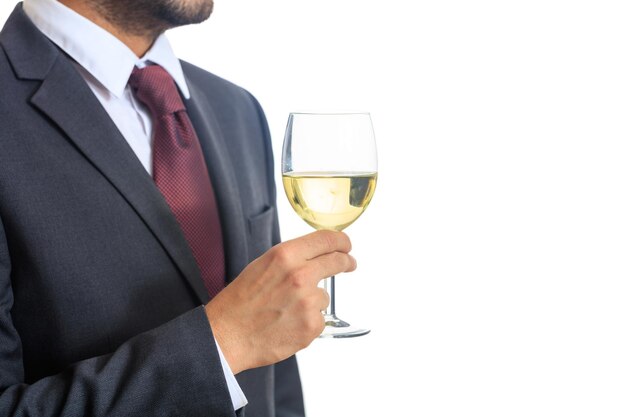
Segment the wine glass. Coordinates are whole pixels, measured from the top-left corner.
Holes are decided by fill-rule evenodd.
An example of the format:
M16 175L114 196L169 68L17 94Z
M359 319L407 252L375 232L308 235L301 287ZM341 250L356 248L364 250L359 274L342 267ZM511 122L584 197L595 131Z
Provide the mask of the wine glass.
M377 153L372 123L369 113L290 113L284 140L282 158L282 178L287 197L295 211L303 220L316 229L322 229L340 231L354 222L364 212L372 197L377 183ZM335 276L324 279L324 287L330 297L330 305L323 313L326 325L320 337L344 338L365 335L370 330L350 325L337 317L335 299Z

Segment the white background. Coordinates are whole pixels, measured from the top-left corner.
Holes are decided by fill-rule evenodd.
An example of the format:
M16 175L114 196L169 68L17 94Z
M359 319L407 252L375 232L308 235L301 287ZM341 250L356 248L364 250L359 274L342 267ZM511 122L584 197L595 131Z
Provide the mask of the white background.
M372 334L355 340L318 340L299 355L309 416L626 416L626 7L622 1L587 0L466 1L276 0L217 0L213 17L203 25L175 30L169 36L179 56L249 89L264 105L273 135L278 174L283 131L289 110L370 110L379 144L379 185L369 210L349 229L359 266L358 272L338 278L338 311L344 319L372 327ZM279 206L284 239L309 232L309 228L295 216L280 189ZM1 0L0 22L9 15L13 1Z

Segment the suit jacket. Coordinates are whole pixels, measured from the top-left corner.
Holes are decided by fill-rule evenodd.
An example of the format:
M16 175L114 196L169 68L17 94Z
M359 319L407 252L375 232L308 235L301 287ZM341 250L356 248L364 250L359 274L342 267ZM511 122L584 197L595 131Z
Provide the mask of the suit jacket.
M202 306L209 300L191 251L166 202L123 137L68 58L33 25L18 4L0 35L0 416L235 416L211 330ZM271 145L265 118L256 100L247 91L187 63L181 63L192 94L186 107L199 137L218 200L225 242L227 279L232 281L250 261L279 241ZM247 417L303 415L302 396L295 358L278 364L243 372L237 377L249 401L245 411Z

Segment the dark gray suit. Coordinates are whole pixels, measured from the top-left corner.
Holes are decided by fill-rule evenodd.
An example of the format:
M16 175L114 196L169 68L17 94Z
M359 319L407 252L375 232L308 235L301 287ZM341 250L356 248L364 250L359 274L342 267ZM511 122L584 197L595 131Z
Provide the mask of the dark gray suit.
M196 264L177 222L152 180L70 60L31 24L19 4L0 33L0 312L0 416L59 416L235 416L216 349L202 305L209 301ZM265 118L256 100L246 91L185 62L182 66L193 97L185 103L201 142L217 196L224 233L228 280L235 278L248 263L279 241L271 146ZM295 358L282 363L245 372L237 377L250 402L245 416L295 416L303 414L301 390Z

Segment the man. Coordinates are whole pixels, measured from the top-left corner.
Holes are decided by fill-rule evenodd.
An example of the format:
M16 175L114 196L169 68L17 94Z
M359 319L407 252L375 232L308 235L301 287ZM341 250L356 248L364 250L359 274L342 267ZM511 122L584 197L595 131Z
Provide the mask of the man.
M295 416L304 415L299 377L293 354L309 344L325 326L320 311L328 305L328 295L316 285L322 278L355 269L348 238L342 233L318 232L279 245L270 139L264 116L256 100L244 90L187 63L175 59L162 32L172 27L206 20L213 9L211 0L27 0L17 6L0 34L0 352L0 416L235 416Z

